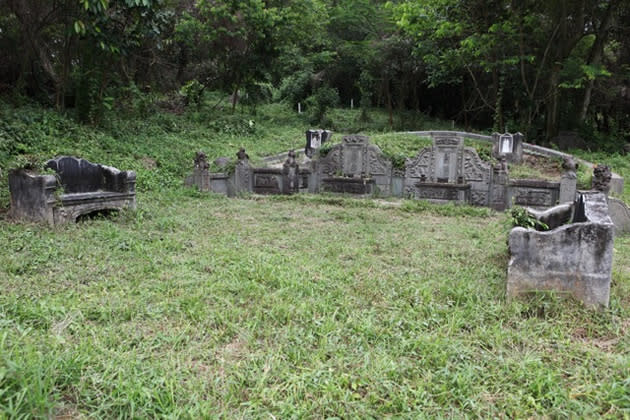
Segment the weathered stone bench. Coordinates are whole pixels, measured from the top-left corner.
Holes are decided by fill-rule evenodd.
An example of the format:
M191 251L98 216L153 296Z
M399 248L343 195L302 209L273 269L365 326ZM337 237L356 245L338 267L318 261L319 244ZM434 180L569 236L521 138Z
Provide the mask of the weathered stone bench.
M86 160L68 156L63 156L48 161L45 166L55 171L57 175L47 174L43 175L35 174L23 169L14 170L9 173L9 185L11 197L10 216L15 219L38 222L44 221L51 225L75 221L79 216L99 211L109 210L136 209L135 190L136 174L132 171L121 171L112 167L92 163Z
M509 298L540 290L551 290L568 294L590 306L607 306L609 302L614 234L614 226L609 216L606 195L600 192L580 192L576 201L572 204L566 203L542 212L529 210L531 214L549 226L552 230L540 231L518 227L512 229L509 236L509 249L511 257L508 267L507 292Z

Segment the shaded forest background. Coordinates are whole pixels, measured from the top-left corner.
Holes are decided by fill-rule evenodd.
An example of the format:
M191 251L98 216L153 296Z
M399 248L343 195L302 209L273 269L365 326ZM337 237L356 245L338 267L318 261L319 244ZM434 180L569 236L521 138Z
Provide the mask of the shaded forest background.
M294 106L298 103L312 114L312 123L327 126L326 110L332 106L353 106L362 108L361 118L368 120L370 107L387 109L392 123L394 113L404 111L449 120L470 130L523 131L530 142L549 143L565 130L576 132L585 140L583 147L621 152L630 142L630 0L491 0L401 0L395 1L353 0L0 0L0 94L11 102L33 100L65 112L72 112L81 121L98 125L109 111L139 117L154 105L177 113L207 105L208 92L224 92L213 106L250 107L255 112L256 103L284 100Z

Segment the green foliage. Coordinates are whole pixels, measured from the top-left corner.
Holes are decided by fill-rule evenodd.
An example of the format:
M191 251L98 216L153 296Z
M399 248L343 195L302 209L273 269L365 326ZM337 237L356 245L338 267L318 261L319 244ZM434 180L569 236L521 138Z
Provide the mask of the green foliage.
M196 80L191 80L182 86L179 91L180 95L184 98L184 105L192 105L198 109L200 108L203 102L203 94L205 87L203 84Z
M519 227L535 229L541 231L547 230L550 228L546 224L538 220L523 207L514 205L510 210L510 222L513 227Z
M130 118L146 118L156 113L158 109L156 105L157 99L156 94L150 91L146 92L143 91L133 82L128 85L120 87L116 93L117 100L115 109L116 113L121 113Z
M316 90L314 94L307 98L305 102L309 116L309 122L314 125L317 125L322 128L332 128L332 121L326 115L327 110L332 107L333 107L339 103L339 94L336 89L328 87L321 87Z
M207 127L213 132L219 134L223 134L235 136L245 136L254 135L257 130L257 125L255 121L244 117L240 115L228 116L224 116L207 121Z
M328 155L328 154L334 145L334 141L329 141L322 144L318 151L319 156L322 158Z
M276 100L286 100L293 106L299 102L303 102L307 98L310 87L311 79L313 75L310 71L306 70L307 71L302 70L290 75L282 80L277 93L274 98Z
M374 79L368 71L364 70L360 74L357 86L360 92L360 101L361 113L359 119L362 122L370 122L370 117L368 113L368 109L372 106L374 83Z

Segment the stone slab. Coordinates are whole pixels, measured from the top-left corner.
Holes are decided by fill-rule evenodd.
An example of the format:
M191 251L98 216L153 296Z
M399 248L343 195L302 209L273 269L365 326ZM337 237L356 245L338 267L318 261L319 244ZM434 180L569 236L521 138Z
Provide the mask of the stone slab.
M626 204L622 201L618 199L612 197L608 197L608 206L611 219L615 227L615 235L621 235L630 234L630 210Z

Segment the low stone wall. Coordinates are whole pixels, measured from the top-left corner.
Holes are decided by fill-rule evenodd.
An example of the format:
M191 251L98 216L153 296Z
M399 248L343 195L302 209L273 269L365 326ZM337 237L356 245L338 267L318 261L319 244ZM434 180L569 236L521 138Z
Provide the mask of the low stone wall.
M573 217L572 223L559 226L547 231L541 231L516 227L509 233L509 249L511 257L508 267L507 292L508 297L514 297L541 290L554 291L570 295L589 306L607 306L609 302L613 250L614 226L608 214L608 207L605 194L597 192L580 192L578 200L572 205ZM567 204L558 206L558 212L565 212ZM548 217L553 209L546 212Z
M508 189L508 202L516 205L534 207L552 207L559 201L560 183L537 180L519 179L510 181Z

